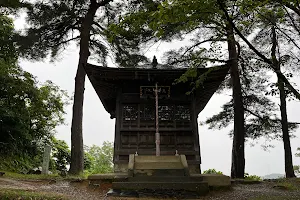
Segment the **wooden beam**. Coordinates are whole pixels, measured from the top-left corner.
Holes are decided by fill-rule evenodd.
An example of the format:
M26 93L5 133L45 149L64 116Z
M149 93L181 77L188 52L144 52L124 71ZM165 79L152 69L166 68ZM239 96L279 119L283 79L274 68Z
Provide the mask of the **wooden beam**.
M114 149L114 157L113 162L116 163L119 159L119 154L115 152L119 152L117 151L120 150L121 143L120 136L121 121L122 117L121 100L121 95L122 93L121 88L119 88L116 101L116 107L115 114L116 112L115 128L115 132Z
M198 152L198 154L196 154L195 159L197 162L198 160L201 165L200 145L200 141L198 129L198 123L197 118L198 120L198 114L196 110L196 98L193 98L192 102L191 100L191 118L193 133L194 144L194 148L195 152ZM201 173L201 170L200 166L199 164L199 169Z

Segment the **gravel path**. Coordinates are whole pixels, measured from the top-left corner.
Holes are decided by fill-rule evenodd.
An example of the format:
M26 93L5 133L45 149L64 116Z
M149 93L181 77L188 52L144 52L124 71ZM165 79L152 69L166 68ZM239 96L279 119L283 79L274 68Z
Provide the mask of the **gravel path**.
M255 198L262 199L294 199L292 200L298 199L300 200L300 192L296 190L288 190L276 189L272 188L277 184L273 183L263 182L264 183L256 184L240 184L234 185L231 191L223 192L216 192L211 194L201 199L210 200L229 200L234 199L238 200L257 199Z
M113 197L107 197L106 194L111 186L110 184L98 186L93 187L88 185L88 181L76 182L65 181L43 180L30 180L16 180L5 178L0 178L0 188L21 189L31 191L35 191L60 194L75 200L94 200L99 199L116 200L120 200L133 199L135 198ZM300 188L296 188L295 190L284 189L275 189L274 186L278 183L268 182L264 182L259 184L234 184L232 190L228 191L223 191L211 192L205 197L197 198L200 200L245 200L249 199L253 200L256 199L261 200L265 199L270 200L270 199L281 200L300 200ZM154 198L141 198L139 199L149 200ZM300 183L299 179L296 183ZM160 199L159 197L154 199Z
M0 188L19 189L31 191L35 191L60 194L75 200L90 200L105 199L108 188L106 187L102 188L98 188L88 187L88 181L78 182L63 181L45 180L25 180L27 181L20 180L16 180L4 178L0 178Z

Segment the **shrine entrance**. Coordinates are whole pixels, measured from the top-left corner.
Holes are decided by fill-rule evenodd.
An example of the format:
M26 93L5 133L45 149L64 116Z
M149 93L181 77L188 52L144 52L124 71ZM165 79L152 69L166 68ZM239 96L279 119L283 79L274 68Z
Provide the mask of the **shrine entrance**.
M116 118L115 129L114 154L114 168L115 172L127 172L129 159L129 155L133 154L138 155L174 155L176 154L185 155L190 173L200 173L201 158L197 118L199 113L202 111L209 100L224 79L228 71L229 66L222 66L208 73L208 69L200 68L197 71L198 76L207 72L204 82L189 95L186 94L191 91L191 82L188 81L184 83L174 84L174 81L180 77L187 69L153 68L115 68L101 67L88 64L85 68L86 72L106 111L110 113L112 118Z
M154 191L183 190L197 193L197 195L204 195L209 191L209 187L230 187L230 178L222 175L205 176L200 174L200 163L201 165L200 147L197 117L224 79L229 69L228 65L207 69L197 69L195 78L203 75L203 80L199 86L191 92L192 80L184 83L174 84L175 80L179 78L187 69L153 68L114 68L100 67L88 64L85 68L86 72L106 111L115 119L114 164L114 173L93 175L88 178L92 182L112 180L113 193L127 191L142 192L149 189Z

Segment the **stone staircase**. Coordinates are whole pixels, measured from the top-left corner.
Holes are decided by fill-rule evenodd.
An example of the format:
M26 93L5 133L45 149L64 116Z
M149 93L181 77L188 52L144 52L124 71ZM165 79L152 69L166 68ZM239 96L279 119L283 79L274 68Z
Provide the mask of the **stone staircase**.
M208 193L208 183L204 181L201 176L190 176L188 166L185 155L171 156L143 156L129 155L128 173L128 177L127 181L113 182L112 185L113 189L122 190L142 190L146 189L157 190L183 190L195 192L202 195Z

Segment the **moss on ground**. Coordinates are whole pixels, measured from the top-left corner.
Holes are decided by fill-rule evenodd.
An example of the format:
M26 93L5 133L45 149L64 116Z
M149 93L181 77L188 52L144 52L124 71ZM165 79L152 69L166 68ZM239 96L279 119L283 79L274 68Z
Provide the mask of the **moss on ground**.
M298 178L290 178L286 179L278 179L274 187L275 188L287 190L300 190L300 179Z
M9 189L1 188L0 193L0 200L67 200L68 198L64 196L60 195L45 193L40 192L23 190L15 189Z
M5 171L4 177L7 178L15 179L20 180L56 180L71 180L86 179L87 177L88 176L84 174L76 176L67 176L63 177L57 174L41 175L43 174L22 174L11 172L7 172Z

